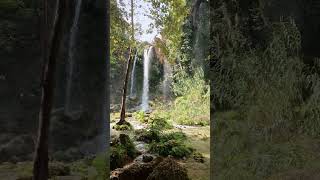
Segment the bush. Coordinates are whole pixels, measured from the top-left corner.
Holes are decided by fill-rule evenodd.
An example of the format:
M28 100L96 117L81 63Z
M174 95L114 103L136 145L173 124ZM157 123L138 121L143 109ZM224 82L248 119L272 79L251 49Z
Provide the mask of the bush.
M149 147L151 152L157 153L162 156L168 156L170 155L177 158L181 158L190 156L194 150L190 147L185 144L187 138L185 134L181 132L171 132L173 133L165 134L161 135L159 141L153 141L150 145Z
M189 125L209 125L210 117L210 90L209 86L205 81L204 77L204 73L202 69L197 69L192 78L184 73L186 72L177 73L175 78L175 82L173 84L173 88L174 92L177 97L171 107L170 111L171 119L180 124Z
M146 118L144 111L137 111L139 112L134 112L133 115L134 118L139 121L143 123L147 123L148 122L148 118Z
M156 110L153 114L158 117L167 120L167 122L175 122L179 124L188 125L201 125L199 126L209 125L210 117L210 89L207 83L204 78L204 73L202 69L197 69L192 77L183 71L176 72L174 77L173 88L172 88L176 98L171 104L162 104L158 103Z
M156 129L152 129L148 130L144 129L139 129L141 130L136 130L135 133L135 137L137 141L142 141L148 143L152 143L150 142L154 141L158 142L160 139L160 131Z
M173 125L167 120L163 118L159 117L151 117L149 121L149 122L151 125L151 129L163 130L166 129L172 129L173 127Z

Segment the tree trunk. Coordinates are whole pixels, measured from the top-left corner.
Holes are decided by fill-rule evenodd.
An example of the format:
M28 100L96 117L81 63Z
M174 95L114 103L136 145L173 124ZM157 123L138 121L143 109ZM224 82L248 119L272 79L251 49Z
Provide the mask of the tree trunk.
M48 10L47 1L45 0L44 3L44 11L43 15L44 21L44 31L42 36L43 56L44 61L42 79L42 94L40 111L39 116L39 123L38 136L33 167L33 180L44 180L48 179L49 170L48 165L49 158L48 157L48 142L50 119L50 115L53 101L54 79L56 61L58 56L61 44L63 37L63 32L67 15L68 9L68 2L70 1L64 0L59 2L57 20L52 33L52 40L49 46L50 34L48 28Z
M129 56L127 61L127 65L125 77L124 82L122 97L121 108L120 119L118 123L117 124L119 125L126 124L125 117L126 100L127 91L127 87L129 76L130 68L132 59L131 55L132 49L130 48L129 52Z
M129 52L129 57L127 63L126 73L124 82L122 98L121 106L120 119L117 125L121 125L126 124L128 123L125 121L125 113L126 103L127 87L129 76L130 68L132 59L132 53L133 49L131 46ZM134 44L134 9L134 5L133 0L131 0L131 15L132 37L132 43Z

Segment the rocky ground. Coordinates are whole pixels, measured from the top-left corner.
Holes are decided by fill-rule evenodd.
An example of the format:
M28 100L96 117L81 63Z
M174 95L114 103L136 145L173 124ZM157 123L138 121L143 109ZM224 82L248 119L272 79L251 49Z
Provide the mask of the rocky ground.
M138 153L138 155L122 167L115 169L111 172L111 179L127 180L129 176L133 177L137 176L139 180L142 178L145 179L159 179L160 176L164 179L172 180L172 178L179 179L204 180L208 180L210 172L210 126L194 126L174 125L174 128L165 131L166 133L173 132L182 132L186 134L188 140L187 144L193 148L194 148L196 153L189 157L177 158L159 156L158 154L149 152L148 143L138 140L135 136L135 131L149 128L148 124L142 123L136 120L132 115L128 115L127 120L132 126L132 130L118 131L112 128L114 127L116 121L113 122L110 127L111 134L111 138L116 138L124 134L133 139L133 143ZM178 174L180 173L182 177L174 177L173 174ZM173 173L170 169L178 171ZM164 174L169 174L172 173L171 177Z

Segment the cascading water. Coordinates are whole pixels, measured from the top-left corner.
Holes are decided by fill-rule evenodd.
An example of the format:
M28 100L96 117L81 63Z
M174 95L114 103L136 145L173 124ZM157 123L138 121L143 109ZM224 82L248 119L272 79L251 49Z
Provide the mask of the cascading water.
M144 72L143 85L142 102L141 107L143 112L144 111L148 111L149 109L149 77L150 63L153 53L152 48L154 47L150 46L149 49L145 49L144 52Z
M170 87L172 80L172 70L171 66L167 60L164 60L163 68L164 70L164 75L163 88L162 86L163 90L163 94L164 98L165 101L169 99L170 95Z
M67 114L70 112L71 108L71 91L73 78L74 58L74 54L76 42L76 37L78 30L78 23L81 10L81 8L82 0L77 0L76 3L75 13L72 26L70 32L70 36L68 54L68 66L67 85L66 89L65 106L65 113Z
M137 55L137 51L134 58L133 68L131 74L131 81L130 94L130 98L135 98L136 96L136 88L135 71L136 67Z

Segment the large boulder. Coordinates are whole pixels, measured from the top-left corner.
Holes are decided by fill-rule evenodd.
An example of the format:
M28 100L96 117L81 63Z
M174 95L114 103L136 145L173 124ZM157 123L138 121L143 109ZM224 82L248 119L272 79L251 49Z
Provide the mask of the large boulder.
M186 169L177 163L174 159L170 158L163 159L162 157L157 157L150 162L144 163L140 161L136 161L133 163L122 168L119 168L111 172L110 180L189 180Z
M147 180L189 180L189 177L188 177L186 168L185 168L178 164L175 160L171 158L168 158L166 159L158 165L148 177Z
M164 160L160 157L157 157L152 161L148 163L135 162L123 168L115 169L117 170L112 171L110 178L110 180L146 180L148 177L152 172L157 165Z
M125 134L120 134L118 138L113 139L111 144L110 163L110 169L113 170L117 168L122 167L127 164L133 161L134 158L139 155L139 152L136 150L134 145L129 136Z

